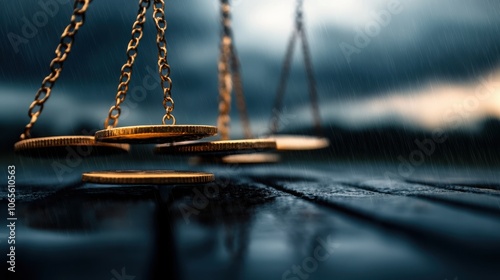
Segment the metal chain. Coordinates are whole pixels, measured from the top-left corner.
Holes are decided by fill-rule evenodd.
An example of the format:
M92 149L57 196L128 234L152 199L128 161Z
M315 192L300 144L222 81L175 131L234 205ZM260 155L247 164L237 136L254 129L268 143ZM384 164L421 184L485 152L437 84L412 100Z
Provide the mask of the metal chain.
M280 81L277 90L274 104L273 108L271 121L270 126L270 134L274 134L277 133L281 116L283 104L283 99L286 89L288 76L290 71L292 58L294 50L297 37L297 32L298 31L294 30L288 44L284 62L283 61L282 69L280 77Z
M318 135L322 135L321 122L319 111L316 83L314 76L311 56L303 22L303 0L297 0L297 3L295 17L295 27L288 46L283 65L279 84L273 109L270 127L270 133L274 134L277 132L282 111L284 92L285 94L287 80L289 75L295 43L296 39L301 39L302 52L308 81L309 94L311 99L312 110L316 131Z
M165 126L167 120L172 120L172 125L176 125L176 119L172 113L174 109L174 101L171 96L172 85L172 81L170 75L171 70L167 60L167 43L165 37L165 32L167 27L167 23L165 19L165 5L164 0L154 0L153 8L154 6L153 16L155 23L157 31L156 39L158 50L158 68L161 81L160 83L163 91L163 105L166 113L163 117L162 122Z
M309 46L306 35L303 22L303 0L298 0L297 13L296 12L297 22L297 28L302 44L302 52L305 66L306 74L308 79L309 85L309 92L313 117L314 121L314 125L317 135L322 135L321 123L321 119L319 111L318 100L316 85Z
M85 14L92 0L75 0L73 12L70 23L63 32L60 38L60 42L55 51L55 58L51 61L50 66L51 73L43 79L42 84L35 96L34 100L31 104L28 111L28 115L30 118L30 122L25 127L24 132L20 135L20 139L23 140L31 138L31 130L43 110L45 102L49 99L52 89L59 77L63 69L63 65L69 54L73 45L75 36L80 27L84 24L85 18Z
M241 122L243 127L244 137L248 139L253 137L253 133L252 133L248 115L245 98L243 86L241 76L241 69L239 60L238 56L234 42L234 38L231 30L230 32L231 40L230 50L231 54L231 65L232 79L235 93L236 97L236 102L240 116Z
M229 31L230 29L230 6L228 0L221 0L221 9L222 31L219 61L218 67L219 91L219 113L217 125L220 136L222 140L229 140L230 122L230 114L231 98L232 84L229 66L231 47L231 39Z
M116 127L121 113L121 108L120 106L125 100L132 74L133 66L138 53L138 48L140 41L143 36L144 24L146 20L146 12L150 5L150 0L139 0L139 7L136 19L132 26L131 39L128 45L126 54L128 59L122 67L114 105L111 106L109 110L108 115L104 123L104 128L107 129Z
M305 30L302 29L301 32L303 57L304 59L306 74L308 78L309 86L309 92L313 117L314 121L314 125L317 135L322 135L321 120L318 102L318 99L315 79L312 65L312 61L310 52L309 47L305 33Z
M253 138L247 110L243 86L241 76L241 68L238 56L234 42L234 38L231 23L231 7L228 0L221 0L221 19L222 27L220 65L219 68L219 89L220 97L218 126L221 133L221 138L229 140L230 118L231 92L234 87L237 107L239 112L245 138ZM228 48L226 44L230 45Z
M241 69L238 55L236 49L234 41L234 36L232 31L231 20L231 10L228 2L227 2L229 9L227 12L227 18L229 19L225 28L228 35L231 39L230 44L230 52L231 76L235 94L236 98L236 102L240 116L242 126L243 126L244 137L248 139L249 138L253 138L247 110L243 86L241 76Z

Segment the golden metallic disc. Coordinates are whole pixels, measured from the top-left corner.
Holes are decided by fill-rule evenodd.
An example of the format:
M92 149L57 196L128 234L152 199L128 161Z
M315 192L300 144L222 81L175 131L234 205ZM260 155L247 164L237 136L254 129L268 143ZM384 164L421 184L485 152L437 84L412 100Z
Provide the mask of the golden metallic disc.
M215 180L214 175L210 173L163 170L149 170L145 171L126 170L122 171L99 171L83 173L81 181L98 184L142 184L155 185L178 184L198 184L211 182Z
M223 163L230 164L262 164L275 163L279 162L280 158L279 155L267 153L257 153L255 154L242 154L232 155L226 156L222 158Z
M194 155L192 154L201 155L221 155L244 154L259 152L276 149L276 143L274 140L266 139L246 139L242 140L228 140L204 142L198 142L170 144L161 144L156 146L155 153L162 154L185 154Z
M284 151L313 150L327 148L330 144L327 138L308 136L284 135L276 135L268 137L267 139L275 140L277 145L277 150Z
M134 126L114 128L97 131L95 135L97 141L119 143L168 143L200 139L214 135L217 133L217 128L213 126L193 125L144 125L140 126Z
M131 147L127 144L113 144L96 142L94 136L55 136L51 137L33 138L19 141L14 144L14 151L18 154L26 156L39 157L57 157L66 156L72 153L81 156L109 155L112 154L127 153Z
M195 165L204 164L234 164L238 165L261 164L267 164L276 163L280 161L280 156L275 154L267 153L255 153L253 154L237 154L225 156L198 156L190 158L190 163Z

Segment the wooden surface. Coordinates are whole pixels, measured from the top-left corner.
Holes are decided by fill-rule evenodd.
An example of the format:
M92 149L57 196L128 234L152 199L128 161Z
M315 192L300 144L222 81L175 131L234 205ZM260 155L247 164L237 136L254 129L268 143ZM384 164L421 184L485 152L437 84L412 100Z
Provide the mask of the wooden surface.
M81 183L78 179L80 169L60 181L41 167L37 171L32 168L34 163L24 160L18 184L17 279L118 279L115 273L132 277L122 279L397 279L500 279L500 180L495 168L451 167L418 167L410 177L398 175L397 167L380 163L320 163L288 162L265 166L211 166L193 167L175 164L182 170L212 171L218 179L215 183L197 186L103 186ZM1 260L5 264L6 242L0 242ZM5 195L2 189L0 209L7 209ZM5 221L7 211L0 211L0 218ZM299 267L300 273L294 274L294 266Z

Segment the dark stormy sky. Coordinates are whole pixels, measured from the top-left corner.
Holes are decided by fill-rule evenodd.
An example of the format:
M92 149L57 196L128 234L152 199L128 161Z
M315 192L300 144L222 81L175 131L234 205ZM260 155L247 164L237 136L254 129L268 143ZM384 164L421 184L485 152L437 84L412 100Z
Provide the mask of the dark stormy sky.
M486 117L500 117L500 1L474 0L400 0L305 0L305 21L318 85L321 113L325 125L332 124L354 129L370 126L393 124L427 130L454 125L458 116L463 127L472 129ZM85 24L77 36L73 51L34 132L34 136L47 136L53 134L78 134L81 126L100 128L116 93L120 67L125 60L125 51L130 35L130 29L137 10L137 0L94 0L88 12ZM37 1L3 1L1 5L0 28L0 81L2 126L8 127L8 134L19 134L27 120L27 109L44 76L48 74L48 67L61 32L68 22L72 7L71 0L41 0ZM215 124L217 115L217 72L218 42L220 33L218 5L217 0L167 0L168 47L174 85L175 115L180 124ZM253 128L258 134L266 131L286 45L293 27L294 0L233 0L233 21L235 40L241 58L244 86ZM144 36L141 43L131 87L120 125L159 124L163 115L162 94L159 87L144 83L144 78L154 72L156 61L155 31L149 10ZM289 127L311 125L305 74L300 53L296 50L286 97L284 114ZM238 114L233 105L233 135L239 135Z

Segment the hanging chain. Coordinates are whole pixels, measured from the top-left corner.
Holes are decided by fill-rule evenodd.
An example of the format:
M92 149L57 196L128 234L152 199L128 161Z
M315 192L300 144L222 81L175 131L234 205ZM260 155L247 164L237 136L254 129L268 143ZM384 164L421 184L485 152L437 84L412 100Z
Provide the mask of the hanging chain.
M301 39L302 52L308 81L309 94L310 96L315 128L318 136L322 134L321 125L321 120L319 112L317 92L313 69L311 56L303 22L303 0L297 0L297 3L295 17L295 27L289 42L282 69L279 86L278 87L270 127L270 133L274 134L277 132L281 116L283 103L283 99L286 88L286 84L289 74L296 39Z
M230 122L230 114L231 98L232 84L229 63L231 49L230 24L230 6L228 0L221 0L221 9L222 31L218 69L219 89L219 114L217 124L218 130L222 140L229 140Z
M297 32L298 31L294 30L288 44L284 62L283 63L279 84L277 89L276 96L273 108L272 116L270 126L270 134L274 134L278 132L280 120L282 112L283 103L283 99L286 89L287 83L287 79L290 71L293 53L295 48L295 44L297 37Z
M246 106L244 91L241 76L241 69L239 60L235 45L231 24L231 7L228 0L221 0L221 16L222 30L219 65L219 91L220 97L218 126L222 139L229 139L230 119L231 92L234 87L237 107L239 112L245 138L253 138Z
M236 102L240 116L241 122L243 127L244 137L248 139L253 137L250 124L247 110L246 105L244 91L241 76L241 69L239 60L234 41L234 38L232 33L232 29L229 29L231 40L230 48L231 58L231 65L232 79L235 93L236 97Z
M146 20L146 12L150 5L150 0L139 0L139 7L136 19L132 26L131 39L128 45L126 54L128 59L122 67L114 105L112 105L108 113L108 116L104 123L104 128L107 129L116 127L121 113L121 108L120 106L125 100L132 74L133 66L138 53L138 48L140 41L143 36L144 24Z
M302 47L304 62L305 66L306 74L308 78L309 86L309 92L313 117L314 121L314 125L316 132L318 136L322 135L321 122L316 85L312 64L312 61L308 43L307 40L304 29L301 30Z
M158 68L161 81L161 85L163 92L163 105L166 113L163 117L162 122L165 126L167 120L172 120L172 125L176 125L176 119L172 113L174 109L174 101L171 96L172 85L172 81L170 75L171 70L167 60L167 43L165 37L165 32L167 27L167 23L165 19L165 5L164 0L154 0L153 8L154 6L153 16L155 23L157 31L156 41L158 49Z
M31 130L42 112L45 103L50 97L52 89L59 77L63 69L63 65L69 54L73 45L75 36L80 27L84 24L85 18L85 14L92 0L75 0L73 12L70 23L65 29L60 37L60 41L55 51L55 58L51 61L50 66L51 73L43 79L42 84L35 96L34 100L31 104L28 111L28 115L30 118L30 122L25 127L24 131L20 136L20 140L23 140L31 138Z
M296 14L297 20L296 24L302 44L302 52L305 66L306 74L308 79L309 87L309 92L313 117L314 121L314 125L317 135L322 135L321 120L319 110L317 92L315 79L312 65L312 61L306 34L305 31L303 21L303 0L298 0L297 10Z

